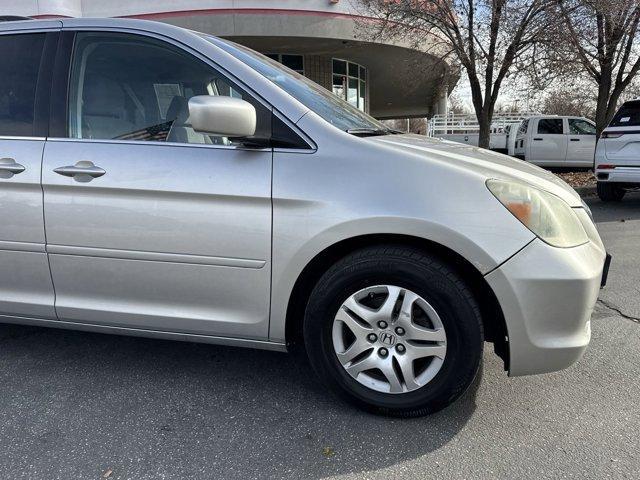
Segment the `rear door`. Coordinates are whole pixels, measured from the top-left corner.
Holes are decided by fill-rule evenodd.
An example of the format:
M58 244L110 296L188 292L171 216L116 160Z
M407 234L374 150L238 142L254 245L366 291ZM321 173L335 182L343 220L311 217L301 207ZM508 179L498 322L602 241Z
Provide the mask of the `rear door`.
M608 164L609 162L619 166L627 166L640 167L640 101L631 101L624 104L616 114L606 130L606 137L601 140L604 144Z
M596 128L594 124L586 119L576 118L568 118L568 143L566 160L567 166L589 167L593 166L596 142Z
M568 140L565 131L564 118L551 117L538 119L533 131L531 135L530 156L527 160L539 165L558 166L562 166L565 162L567 151Z
M135 34L107 32L79 32L72 40L65 32L64 47L72 50L66 107L61 114L55 104L53 116L62 120L55 124L62 128L46 144L43 171L44 204L48 250L56 295L56 310L60 320L136 329L263 339L268 333L271 256L271 148L248 148L227 138L203 136L189 127L188 99L195 95L223 95L243 98L255 106L258 114L257 138L269 137L272 112L258 99L193 52L163 40Z
M43 216L43 200L40 182L42 157L48 125L48 98L50 86L51 60L55 55L57 32L47 32L12 31L0 33L0 316L16 316L55 319L53 288L45 248L45 236Z

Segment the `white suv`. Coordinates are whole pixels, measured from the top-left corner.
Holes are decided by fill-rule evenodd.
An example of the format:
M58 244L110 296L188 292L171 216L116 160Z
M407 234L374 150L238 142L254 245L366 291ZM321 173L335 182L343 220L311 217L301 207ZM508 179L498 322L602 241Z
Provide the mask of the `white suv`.
M602 201L620 201L628 189L640 187L640 99L624 103L618 111L608 126L603 132L597 145L595 159L595 172L597 180L597 192Z

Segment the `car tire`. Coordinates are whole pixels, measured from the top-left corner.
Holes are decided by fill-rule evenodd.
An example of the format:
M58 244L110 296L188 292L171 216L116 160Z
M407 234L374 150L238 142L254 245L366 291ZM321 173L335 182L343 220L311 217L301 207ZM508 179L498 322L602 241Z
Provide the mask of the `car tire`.
M361 408L376 413L395 416L412 417L434 413L449 405L462 395L473 382L481 366L484 336L478 304L460 275L456 270L436 256L412 247L386 245L366 248L350 254L331 266L319 280L311 293L306 307L303 330L305 346L311 365L320 378L334 393ZM362 335L371 330L366 336L371 348L352 361L342 362L352 347L369 348L369 344L363 344ZM396 294L398 299L394 304L399 313L393 313L385 330L381 330L379 319L384 317ZM352 329L359 331L350 347L337 346ZM361 369L364 365L375 365L372 369L353 375L353 371ZM438 356L418 357L428 351L438 351ZM390 334L395 337L394 345L385 348L387 342ZM393 325L405 325L404 336L396 335L400 330ZM370 343L372 333L378 336L376 342ZM433 342L416 339L430 338L438 338ZM381 349L387 351L387 357L381 358ZM363 302L372 302L366 308ZM380 360L380 369L374 368ZM443 330L447 340L442 340ZM405 352L400 354L401 345Z
M597 182L597 192L598 196L601 200L605 202L614 201L621 201L625 195L626 192L625 189L613 183L601 182Z

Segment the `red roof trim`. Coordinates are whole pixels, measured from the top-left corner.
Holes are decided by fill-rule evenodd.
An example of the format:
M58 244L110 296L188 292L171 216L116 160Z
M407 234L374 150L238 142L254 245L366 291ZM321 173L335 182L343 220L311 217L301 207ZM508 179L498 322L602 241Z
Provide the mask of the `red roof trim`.
M74 18L69 16L64 15L52 14L42 14L40 15L32 15L31 18L36 19L50 19L69 18Z
M123 15L115 18L125 18L146 19L150 20L189 16L208 15L242 14L251 15L281 15L304 16L318 16L334 18L351 19L374 19L370 17L345 13L323 11L268 8L223 8L219 9L206 9L184 10L127 15ZM66 15L48 14L33 15L32 18L41 19L64 18L74 18Z
M189 10L162 12L122 16L122 18L155 19L168 18L184 16L211 15L237 14L258 15L284 15L307 16L319 16L350 19L355 18L369 18L363 16L344 13L321 11L288 9L266 8L222 8L220 9L211 9Z

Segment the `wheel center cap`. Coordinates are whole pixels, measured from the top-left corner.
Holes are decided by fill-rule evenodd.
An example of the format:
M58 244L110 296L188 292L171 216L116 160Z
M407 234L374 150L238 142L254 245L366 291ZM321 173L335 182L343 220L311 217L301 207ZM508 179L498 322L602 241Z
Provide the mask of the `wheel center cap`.
M382 343L389 346L393 346L396 342L396 336L393 334L389 332L382 332L379 337L381 342Z

